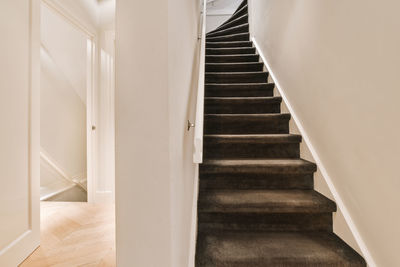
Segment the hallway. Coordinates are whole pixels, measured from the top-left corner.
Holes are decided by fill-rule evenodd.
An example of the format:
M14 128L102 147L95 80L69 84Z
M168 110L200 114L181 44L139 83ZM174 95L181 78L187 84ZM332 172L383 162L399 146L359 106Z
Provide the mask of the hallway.
M110 267L115 266L115 214L113 205L103 204L75 203L59 202L41 202L41 245L20 267L43 267L50 266L54 267L89 266L95 266Z

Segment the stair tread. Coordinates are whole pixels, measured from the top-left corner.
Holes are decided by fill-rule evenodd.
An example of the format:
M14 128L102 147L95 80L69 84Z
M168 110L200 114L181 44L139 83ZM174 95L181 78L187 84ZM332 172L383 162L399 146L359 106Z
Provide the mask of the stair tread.
M265 113L267 114L205 114L206 117L229 117L236 118L234 117L240 118L238 117L257 118L277 118L275 117L281 118L285 118L290 119L291 115L288 113L279 113L275 114L269 113Z
M258 54L231 54L229 55L206 55L206 57L243 57L254 56L258 56ZM248 63L246 62L239 62L242 63ZM255 63L253 62L248 62L251 63ZM206 64L208 64L207 62Z
M224 134L205 134L204 137L206 141L216 140L220 143L240 143L244 142L249 143L262 143L266 144L271 143L273 144L278 143L298 143L302 141L302 136L295 134L247 134L249 135L243 134L238 135Z
M266 213L327 213L336 211L336 204L331 200L313 190L209 190L201 193L199 197L199 212L240 213L255 213L259 212Z
M249 27L249 23L245 23L238 25L223 29L215 31L212 32L207 34L206 36L209 37L214 37L216 33L217 34L222 34L225 32L228 32L232 30L244 28ZM221 35L217 35L219 36Z
M221 48L206 48L206 50L224 51L229 50L240 50L255 49L254 47L225 47Z
M269 72L263 71L251 71L249 72L207 72L204 74L209 75L243 75L260 74L266 74Z
M344 242L333 233L317 232L275 232L255 233L247 232L231 233L221 232L208 234L203 233L199 234L198 241L196 261L198 267L220 266L241 267L250 266L254 267L275 266L295 266L299 267L306 266L366 266L364 259Z
M311 170L316 170L316 164L303 159L218 159L212 160L204 160L203 166L210 165L229 167L247 166L252 167L260 166L279 167L305 167Z
M237 34L232 34L221 36L210 37L206 37L206 42L210 42L211 41L212 43L212 40L221 39L227 39L235 37L238 37L249 36L249 33L235 33Z
M209 45L237 45L242 44L251 45L248 47L253 47L253 45L252 41L231 41L209 42L206 41L206 48L208 44ZM243 47L241 46L232 46L235 47Z
M207 85L205 86L210 85L224 87L224 86L228 87L233 86L252 86L269 85L274 85L274 83L270 83L264 82L266 83L233 83L235 84L229 83L208 83L204 84Z
M281 102L283 98L274 96L270 97L266 97L262 96L260 97L205 97L205 100L218 100L225 101L223 100L230 101L238 101L243 100L241 101L250 100L248 101L255 100L269 100L272 102Z

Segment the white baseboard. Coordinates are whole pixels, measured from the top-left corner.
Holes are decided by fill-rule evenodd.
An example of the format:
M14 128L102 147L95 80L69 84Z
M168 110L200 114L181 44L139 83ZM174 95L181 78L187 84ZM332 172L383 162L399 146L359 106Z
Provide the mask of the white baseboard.
M191 228L189 250L189 256L188 267L195 267L195 255L196 251L197 233L197 207L199 188L199 164L196 164L195 176L194 179L193 192L192 209Z
M255 37L251 37L252 40L255 46L257 51L266 67L270 75L274 82L276 87L279 92L289 111L295 123L299 130L306 145L310 151L321 173L331 192L349 227L367 263L371 267L375 267L377 266L371 254L358 230L343 200L339 194L334 184L332 179L329 175L314 147L302 124L295 111L290 103L284 90L280 85L278 80L274 74Z

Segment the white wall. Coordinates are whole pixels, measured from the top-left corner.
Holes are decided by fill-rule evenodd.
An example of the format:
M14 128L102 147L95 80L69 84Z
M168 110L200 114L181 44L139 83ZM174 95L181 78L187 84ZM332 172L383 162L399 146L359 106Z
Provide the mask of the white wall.
M55 12L42 5L41 24L41 41L43 46L41 50L41 147L50 157L53 162L66 173L69 178L86 179L87 162L86 143L86 105L87 61L87 36L76 28ZM42 182L49 181L48 177L43 177Z
M251 0L251 30L270 64L319 157L349 213L365 244L372 256L364 254L373 266L373 258L378 266L393 267L400 265L399 245L397 241L400 237L400 214L398 205L400 198L398 191L400 181L397 166L399 159L400 141L397 137L399 128L398 123L400 88L398 73L400 62L400 36L398 32L400 21L398 14L400 3L396 1L381 2L373 0L361 1L307 1ZM335 224L335 231L341 231Z
M191 208L193 193L194 167L192 160L192 133L185 132L186 120L191 116L194 105L194 85L197 79L196 75L198 17L200 4L197 0L186 1L176 0L148 2L135 2L128 0L119 0L117 4L116 91L116 199L117 233L117 266L158 266L184 267L188 266L191 218Z
M195 171L195 166L193 163L193 137L194 131L187 132L186 128L188 117L194 122L195 114L198 74L198 62L200 43L197 39L200 9L199 0L175 0L168 2L168 76L169 103L169 135L171 194L172 241L173 255L172 266L180 266L185 267L189 266L189 261L190 237L192 222L192 205Z
M215 29L225 22L227 20L228 20L238 7L241 4L242 0L217 0L207 4L207 17L206 32L209 32Z
M117 265L121 267L142 266L150 267L171 266L171 205L169 167L168 64L168 2L163 0L145 1L118 0L116 12L116 223Z

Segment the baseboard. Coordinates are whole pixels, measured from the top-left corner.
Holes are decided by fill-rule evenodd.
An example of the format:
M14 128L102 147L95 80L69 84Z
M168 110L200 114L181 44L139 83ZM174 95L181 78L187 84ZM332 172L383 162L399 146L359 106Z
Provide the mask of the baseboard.
M196 164L196 167L194 181L193 190L192 209L191 228L190 237L189 252L188 267L195 267L195 255L196 251L197 233L197 207L199 188L199 164Z
M289 100L288 101L287 95L283 88L280 86L279 81L276 77L260 47L257 42L256 38L252 36L252 40L256 49L267 69L271 78L274 81L275 85L288 109L291 114L292 118L298 129L305 143L312 155L324 179L330 190L337 205L341 211L349 228L353 235L369 267L376 267L376 264L371 254L359 232L343 200L338 192L321 159L315 149L309 137Z
M63 193L75 187L76 186L75 184L71 184L71 185L65 187L61 189L46 195L41 197L40 200L41 201L46 201L51 198L55 196Z
M56 172L65 180L68 182L72 183L80 187L84 190L87 191L87 187L86 189L80 182L84 179L86 180L87 179L82 177L86 177L86 173L84 173L77 175L73 177L70 177L59 165L43 148L41 148L40 153L40 159L42 160Z

